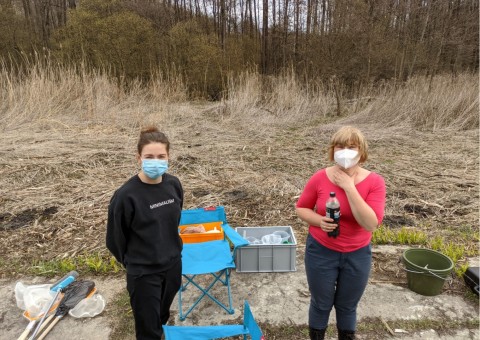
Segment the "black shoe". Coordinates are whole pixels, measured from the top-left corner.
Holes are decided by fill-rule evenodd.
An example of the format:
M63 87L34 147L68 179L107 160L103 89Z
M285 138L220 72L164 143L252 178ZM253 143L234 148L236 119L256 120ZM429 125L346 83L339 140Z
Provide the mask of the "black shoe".
M338 333L338 339L341 340L355 340L355 331L341 330L339 328Z
M315 329L310 327L309 330L310 340L324 340L325 336L326 328L324 329Z

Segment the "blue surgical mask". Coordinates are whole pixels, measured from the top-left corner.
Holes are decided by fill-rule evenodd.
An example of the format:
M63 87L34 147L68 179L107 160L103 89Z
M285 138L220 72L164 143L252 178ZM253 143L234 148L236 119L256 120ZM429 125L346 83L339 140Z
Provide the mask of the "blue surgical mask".
M156 179L164 174L168 169L168 160L149 159L146 159L142 160L142 170L146 176L153 180Z

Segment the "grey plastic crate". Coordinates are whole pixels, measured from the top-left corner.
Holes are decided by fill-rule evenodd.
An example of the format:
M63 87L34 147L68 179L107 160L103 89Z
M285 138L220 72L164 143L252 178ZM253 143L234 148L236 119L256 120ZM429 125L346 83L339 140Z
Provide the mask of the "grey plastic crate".
M268 245L264 244L254 245L248 245L243 247L237 248L235 260L236 268L236 272L287 272L296 271L296 253L297 243L291 226L271 226L267 227L237 227L236 230L242 237L254 237L260 240L265 235L271 234L275 231L285 231L290 235L289 244Z

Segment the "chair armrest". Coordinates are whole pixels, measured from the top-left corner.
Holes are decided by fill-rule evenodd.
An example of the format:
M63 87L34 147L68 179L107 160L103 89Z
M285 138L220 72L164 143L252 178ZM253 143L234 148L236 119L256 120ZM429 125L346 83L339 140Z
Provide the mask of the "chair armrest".
M238 247L244 246L249 244L249 242L245 239L226 223L225 223L221 225L226 236L230 241L233 245L235 250Z

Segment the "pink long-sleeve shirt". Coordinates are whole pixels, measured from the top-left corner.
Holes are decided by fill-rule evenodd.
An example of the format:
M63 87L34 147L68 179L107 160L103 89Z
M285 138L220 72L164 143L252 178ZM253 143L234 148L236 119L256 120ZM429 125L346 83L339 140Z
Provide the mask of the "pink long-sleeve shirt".
M325 205L331 191L335 192L340 205L340 235L336 238L328 237L328 234L319 227L310 225L309 232L319 243L328 248L340 252L351 252L359 249L369 244L371 240L372 233L366 230L358 224L353 215L344 190L330 181L324 168L315 173L308 181L296 205L297 208L308 208L314 210L320 215L325 216L326 212ZM381 175L371 172L365 179L355 185L361 196L365 201L373 210L377 217L379 226L383 219L384 215L386 192L385 181Z

